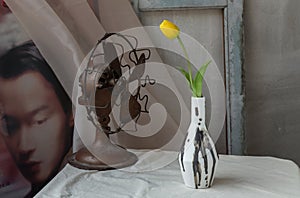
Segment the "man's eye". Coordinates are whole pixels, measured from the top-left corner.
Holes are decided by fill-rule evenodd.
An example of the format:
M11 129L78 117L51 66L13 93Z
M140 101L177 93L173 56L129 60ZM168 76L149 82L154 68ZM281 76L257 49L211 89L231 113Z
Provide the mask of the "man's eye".
M1 119L1 123L0 124L1 128L0 129L1 132L4 136L8 136L8 132L7 125L4 119Z
M1 121L1 130L2 134L6 136L10 136L16 133L20 127L20 124L16 121L12 119L10 119L2 118Z
M44 123L49 119L47 118L41 118L43 119L38 119L33 122L34 125L40 125Z

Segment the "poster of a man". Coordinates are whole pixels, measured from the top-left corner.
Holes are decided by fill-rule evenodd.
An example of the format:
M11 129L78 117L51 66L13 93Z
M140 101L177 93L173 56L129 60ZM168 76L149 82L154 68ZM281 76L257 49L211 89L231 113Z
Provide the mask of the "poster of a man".
M30 41L13 48L0 57L0 132L3 139L8 150L21 173L31 184L32 188L29 196L36 194L44 185L51 180L66 163L65 158L72 146L73 125L72 104L70 99L50 67L42 56L33 42Z

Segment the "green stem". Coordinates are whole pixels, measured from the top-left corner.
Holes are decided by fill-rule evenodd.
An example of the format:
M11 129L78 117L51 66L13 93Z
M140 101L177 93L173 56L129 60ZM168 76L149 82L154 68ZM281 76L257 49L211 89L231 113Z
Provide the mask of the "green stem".
M179 35L177 38L181 47L182 48L186 59L187 59L188 65L189 80L192 90L192 91L194 97L194 88L192 76L192 69L190 61L188 55L187 51Z

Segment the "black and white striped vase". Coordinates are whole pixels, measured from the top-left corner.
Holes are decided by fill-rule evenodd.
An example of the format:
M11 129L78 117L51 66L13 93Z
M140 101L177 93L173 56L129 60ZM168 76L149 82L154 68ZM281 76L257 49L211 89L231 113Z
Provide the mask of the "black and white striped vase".
M217 166L219 158L217 153L215 147L214 143L209 135L208 131L205 124L205 97L198 98L196 97L192 97L191 102L191 122L183 145L179 154L179 162L184 182L186 186L193 188L208 188L212 185L216 171Z

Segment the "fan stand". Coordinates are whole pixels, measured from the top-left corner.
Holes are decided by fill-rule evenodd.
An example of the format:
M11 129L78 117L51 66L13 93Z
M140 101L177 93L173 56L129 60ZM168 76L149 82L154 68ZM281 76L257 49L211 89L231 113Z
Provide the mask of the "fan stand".
M108 129L103 129L98 131L97 129L94 142L91 145L87 146L89 148L84 147L74 154L70 156L68 160L70 164L76 167L81 169L92 170L104 170L117 169L127 167L132 165L136 163L138 159L136 155L128 151L123 148L112 143L109 138L108 135L103 131ZM112 88L108 87L107 88L97 89L95 95L95 105L102 108L97 108L96 111L98 117L98 121L101 126L106 126L110 122L109 115L111 111L111 105L107 105L107 101L111 101L111 93ZM140 106L135 99L131 96L128 103L129 107L129 114L122 115L128 119L132 120L131 119L137 116L140 111ZM89 105L83 100L79 100L79 104L84 105Z
M101 171L122 168L130 166L136 163L138 159L136 155L120 147L113 144L103 132L97 131L96 134L95 140L91 146L89 146L89 149L85 147L82 148L77 152L70 156L68 160L71 165L78 168L88 170L97 170Z
M120 62L118 54L113 43L104 41L109 37L113 35L116 35L124 40L132 49L132 51L137 59L136 61L129 57L130 61L136 65L134 66L140 65L137 70L135 66L131 81L138 80L140 85L140 79L144 71L146 58L144 53L139 58L136 51L136 50L127 38L119 34L112 33L108 33L99 41L92 51L89 60L87 64L88 68L82 75L80 79L80 85L84 94L78 101L79 104L88 106L93 105L97 116L97 120L102 129L97 131L96 133L94 142L90 145L81 149L76 153L71 156L68 160L70 164L80 169L95 170L103 170L123 168L135 164L138 160L137 156L123 148L112 143L109 138L109 135L113 133L109 126L110 120L109 116L116 99L112 92L118 81L122 75L122 65ZM129 82L126 80L120 81L118 94L122 97L120 108L124 108L120 113L120 119L123 124L128 122L138 117L141 112L141 106L137 101L139 90L135 96L134 96L129 92L128 87ZM98 76L98 70L95 70L94 58L102 54L94 55L95 51L100 43L103 44L103 51L105 63L109 64L109 66L103 70L102 74ZM136 44L137 46L137 41L135 38Z

